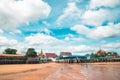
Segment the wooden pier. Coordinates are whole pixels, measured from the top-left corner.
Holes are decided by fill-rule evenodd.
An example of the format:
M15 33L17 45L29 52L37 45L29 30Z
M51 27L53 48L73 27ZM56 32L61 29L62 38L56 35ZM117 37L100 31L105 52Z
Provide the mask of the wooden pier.
M118 58L109 58L95 59L88 59L90 60L84 59L64 59L60 61L59 60L55 62L62 63L88 63L101 62L120 62L120 57Z

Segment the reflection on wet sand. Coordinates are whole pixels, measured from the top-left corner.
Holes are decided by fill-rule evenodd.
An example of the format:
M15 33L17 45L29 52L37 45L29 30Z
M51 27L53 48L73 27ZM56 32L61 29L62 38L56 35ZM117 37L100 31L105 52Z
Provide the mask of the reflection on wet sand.
M120 80L120 65L98 65L85 64L81 66L84 66L82 70L80 71L86 76L86 80Z
M79 71L81 67L77 67L80 65L73 65L73 66L68 64L64 64L56 70L57 71L53 73L47 77L46 78L45 80L84 80L85 78L85 76L81 73ZM76 67L73 67L74 66Z
M120 80L120 65L100 65L84 64L79 64L81 65L75 64L70 65L72 64L66 64L61 67L59 67L59 69L54 73L53 73L46 78L45 80L62 80L60 79L65 80ZM81 66L83 67L80 67Z
M48 63L46 64L30 64L18 65L20 64L16 65L0 65L0 80L120 80L120 63L108 63L102 64L104 63L96 64L73 64L59 63L61 64L55 63Z

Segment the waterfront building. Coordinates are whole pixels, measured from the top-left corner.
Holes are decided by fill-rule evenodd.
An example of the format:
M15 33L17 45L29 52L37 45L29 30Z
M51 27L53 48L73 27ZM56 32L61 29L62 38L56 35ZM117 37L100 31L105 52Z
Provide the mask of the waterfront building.
M45 53L45 57L48 58L56 58L58 56L54 53Z
M104 50L100 49L99 52L98 50L96 54L99 55L105 55L106 53Z
M45 58L45 56L41 48L41 51L38 55L38 57L42 58L40 59Z
M45 53L45 57L47 61L47 62L56 61L56 57L57 57L56 53Z
M21 64L26 63L27 57L23 54L0 54L0 64Z
M63 57L65 56L69 56L73 54L70 52L60 52L60 56L64 56Z
M35 63L39 63L40 62L40 58L37 56L35 57L27 57L26 63L33 63L31 64Z

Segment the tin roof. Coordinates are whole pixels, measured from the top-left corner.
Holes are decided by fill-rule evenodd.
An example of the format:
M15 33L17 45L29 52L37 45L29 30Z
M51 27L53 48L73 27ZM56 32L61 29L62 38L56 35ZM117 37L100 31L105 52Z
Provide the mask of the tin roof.
M2 57L7 56L24 56L24 54L0 54L1 57L4 56Z

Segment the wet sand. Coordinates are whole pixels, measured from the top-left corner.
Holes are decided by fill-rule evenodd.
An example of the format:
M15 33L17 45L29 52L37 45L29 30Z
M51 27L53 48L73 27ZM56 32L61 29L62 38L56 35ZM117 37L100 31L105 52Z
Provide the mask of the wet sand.
M82 70L81 70L86 77L86 79L84 80L120 80L120 62L116 62L112 63L109 62L105 63L98 63L84 64L82 65L84 66Z
M53 63L37 64L21 64L5 65L0 65L0 80L120 80L120 62L116 62L114 63L100 63L84 64L71 64L57 63Z

